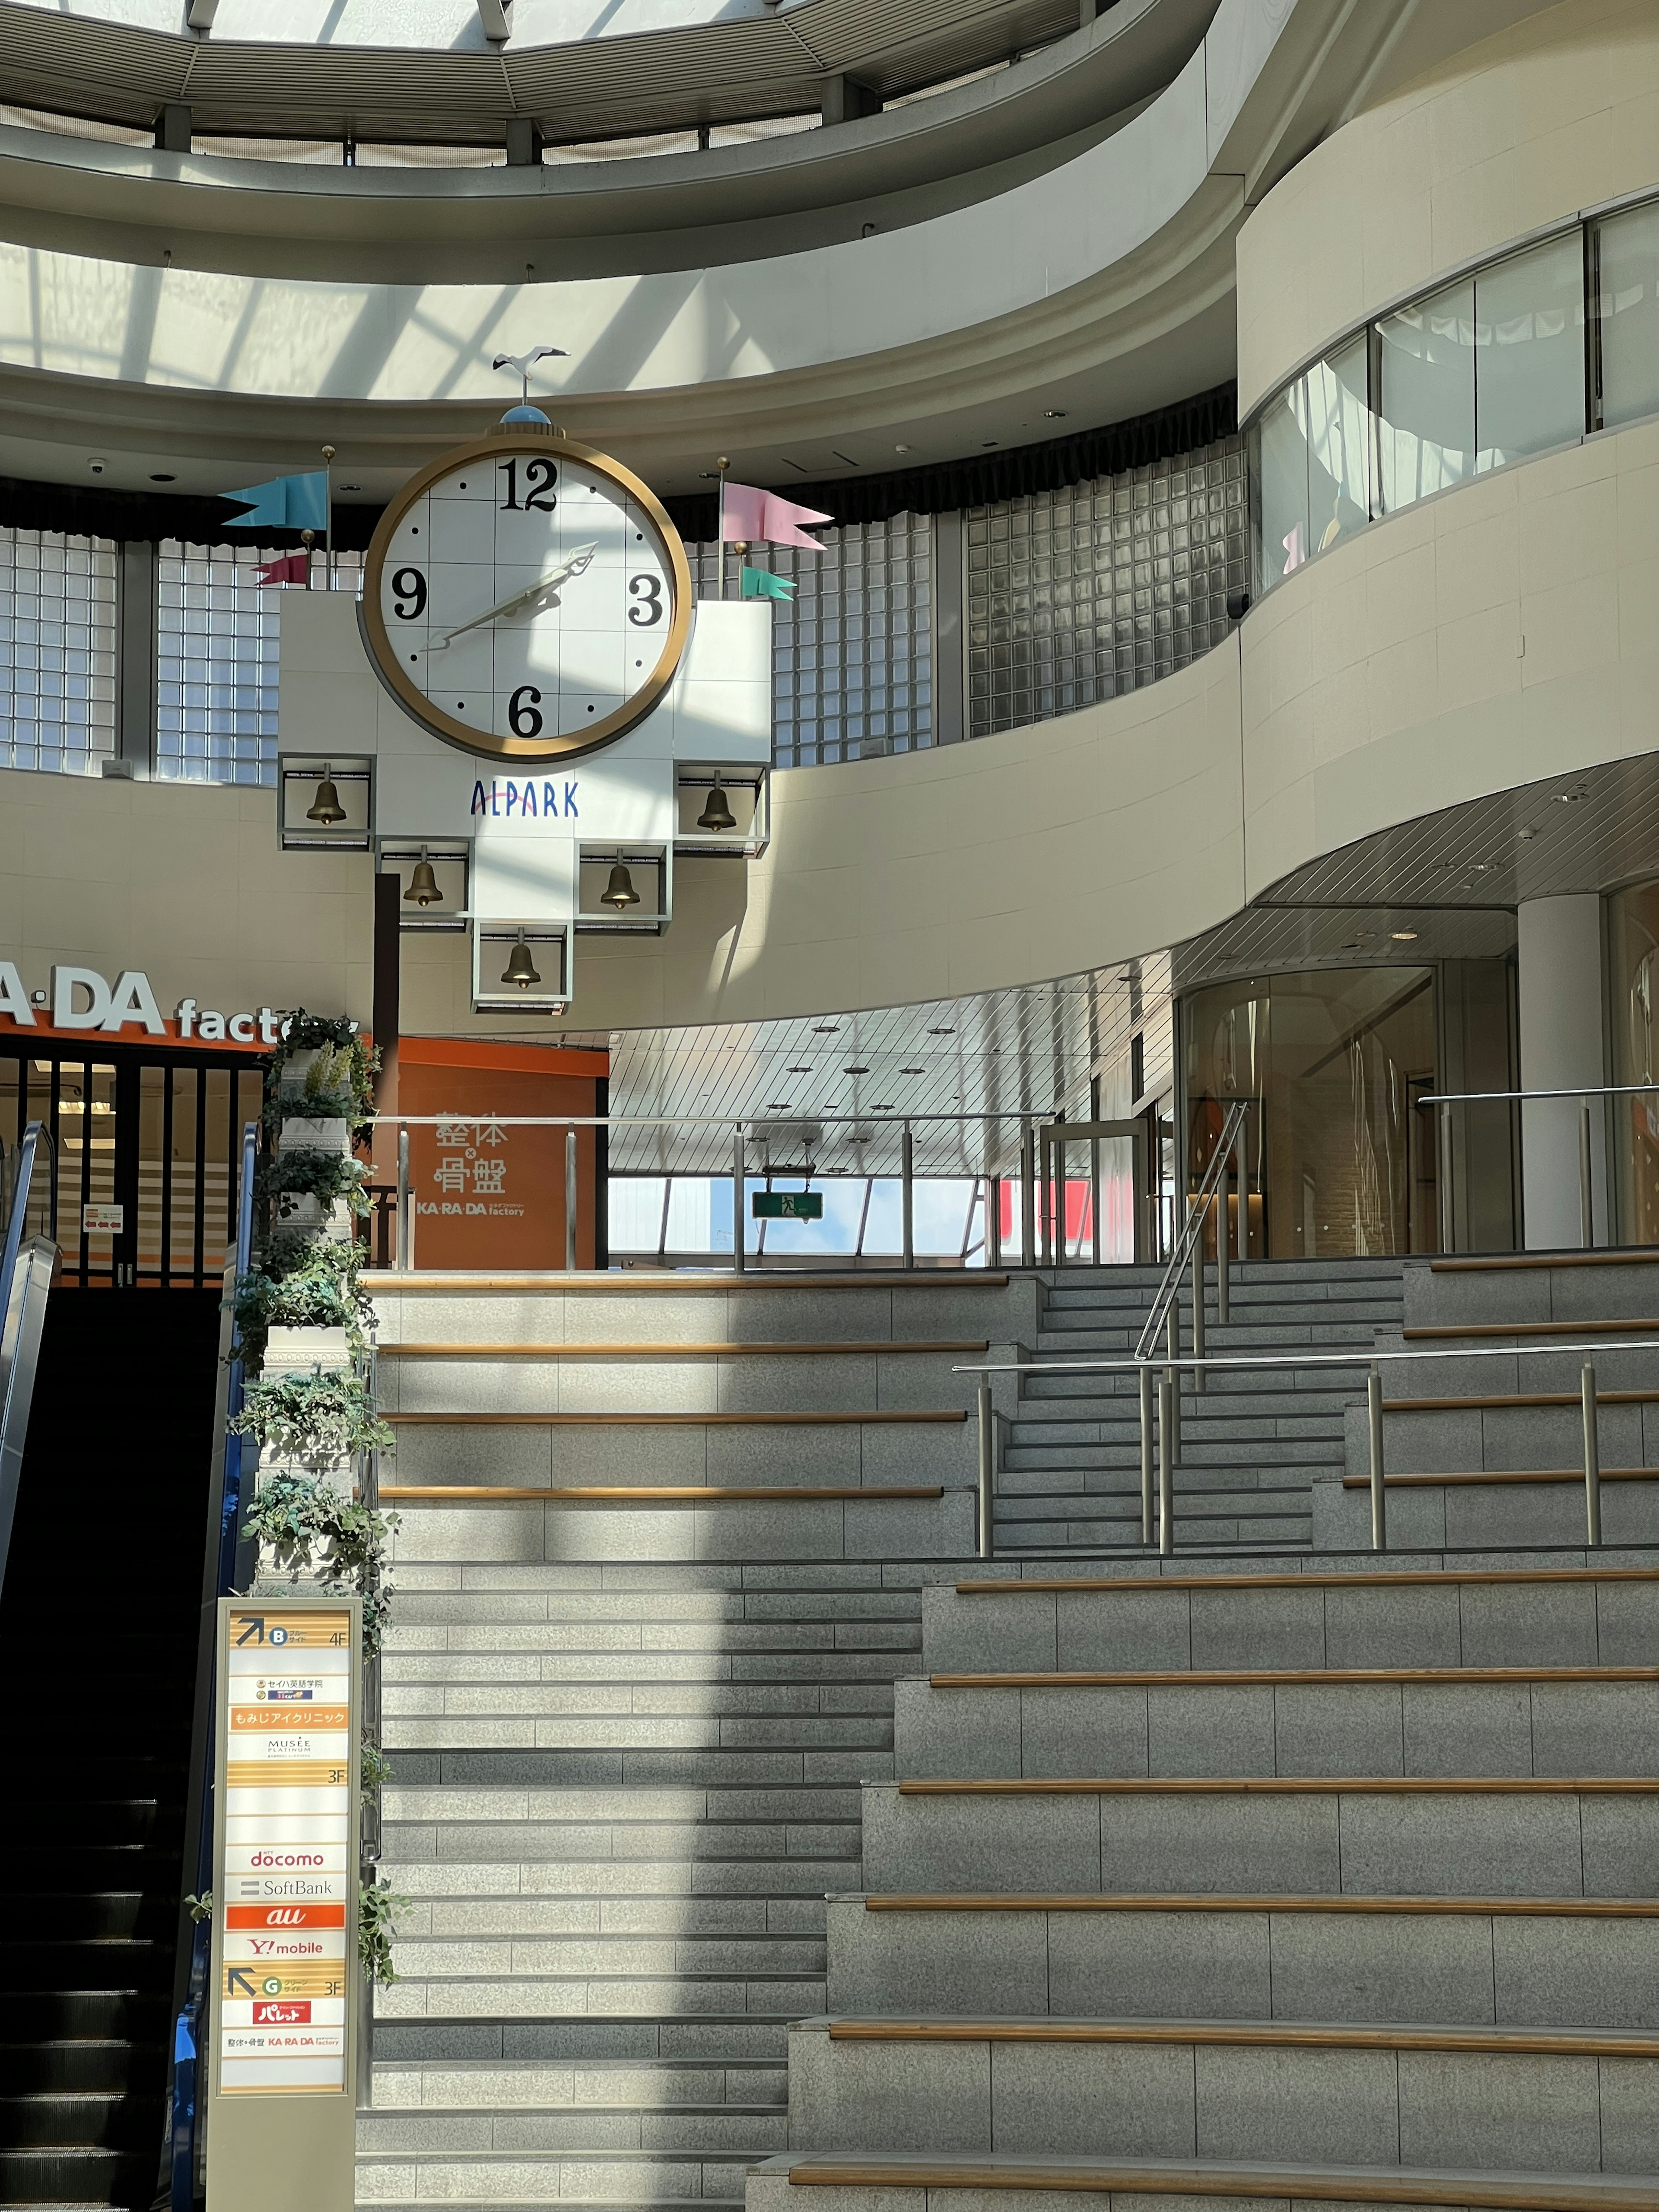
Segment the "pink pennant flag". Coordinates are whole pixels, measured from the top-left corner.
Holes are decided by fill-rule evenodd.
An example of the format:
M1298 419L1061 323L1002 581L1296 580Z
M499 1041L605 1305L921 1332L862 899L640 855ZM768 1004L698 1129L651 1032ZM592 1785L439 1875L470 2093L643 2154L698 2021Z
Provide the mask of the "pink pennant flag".
M820 553L823 548L799 526L825 523L833 520L829 514L793 503L763 489L729 482L724 485L720 535L725 542L761 543L801 547Z
M256 583L261 586L305 583L308 580L310 557L307 552L297 552L277 557L262 565L257 572Z

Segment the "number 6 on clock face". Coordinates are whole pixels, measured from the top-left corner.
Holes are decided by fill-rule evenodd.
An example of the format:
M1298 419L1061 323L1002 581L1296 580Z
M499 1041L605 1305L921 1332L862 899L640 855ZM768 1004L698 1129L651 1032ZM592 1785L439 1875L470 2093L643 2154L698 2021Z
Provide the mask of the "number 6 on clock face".
M623 733L656 705L680 660L690 619L690 576L683 544L663 509L644 484L608 457L543 434L504 431L452 453L419 473L386 510L365 562L364 627L379 674L403 706L436 735L480 754L547 760L587 750Z

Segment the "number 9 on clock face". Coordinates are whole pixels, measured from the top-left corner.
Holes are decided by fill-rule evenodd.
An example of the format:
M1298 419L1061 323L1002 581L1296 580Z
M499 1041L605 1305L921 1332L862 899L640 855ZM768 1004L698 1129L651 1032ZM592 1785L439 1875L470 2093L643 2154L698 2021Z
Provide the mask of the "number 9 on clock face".
M649 712L673 675L689 624L689 572L679 538L651 492L617 463L561 440L501 434L453 453L420 473L386 511L365 564L365 627L382 676L405 706L437 734L477 752L522 758L566 757L609 741Z

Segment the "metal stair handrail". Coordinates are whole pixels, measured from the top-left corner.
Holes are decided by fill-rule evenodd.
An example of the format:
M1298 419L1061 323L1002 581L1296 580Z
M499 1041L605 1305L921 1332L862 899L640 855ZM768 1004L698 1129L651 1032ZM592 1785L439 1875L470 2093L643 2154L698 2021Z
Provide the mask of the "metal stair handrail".
M1209 1209L1214 1200L1250 1102L1241 1099L1232 1103L1197 1191L1193 1195L1182 1233L1174 1245L1133 1353L1136 1364L1152 1364L1158 1359L1158 1346L1183 1276L1200 1243Z

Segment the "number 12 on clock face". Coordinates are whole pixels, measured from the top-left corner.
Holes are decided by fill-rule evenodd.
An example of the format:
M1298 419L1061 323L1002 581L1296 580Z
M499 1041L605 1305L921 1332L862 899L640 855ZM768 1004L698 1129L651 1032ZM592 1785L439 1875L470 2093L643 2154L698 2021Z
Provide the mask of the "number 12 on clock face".
M396 514L379 570L378 603L388 653L400 676L462 740L541 742L550 750L576 749L627 726L631 702L656 684L675 623L678 564L659 520L606 464L556 453L497 449L476 453L433 479Z

